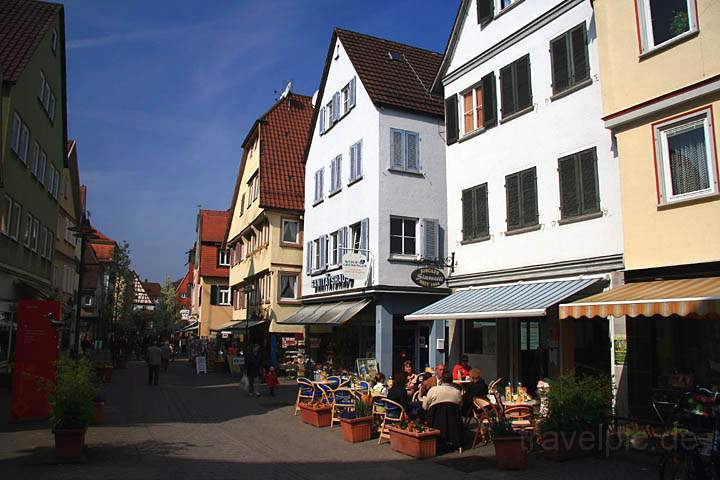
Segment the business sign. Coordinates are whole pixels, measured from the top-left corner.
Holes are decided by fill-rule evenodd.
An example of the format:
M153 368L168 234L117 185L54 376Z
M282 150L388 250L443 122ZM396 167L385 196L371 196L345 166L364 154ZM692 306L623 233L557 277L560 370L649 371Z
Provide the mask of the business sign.
M338 274L334 275L328 274L326 275L312 280L311 285L315 292L315 293L332 291L352 288L354 284L354 280L346 277L344 274Z
M356 252L351 252L344 254L342 261L342 269L343 275L347 278L358 281L365 281L367 278L369 270L369 264L368 260L364 254Z
M190 313L191 313L189 309L183 309L179 311L179 312L181 319L181 320L186 321L190 319Z
M432 267L422 267L415 270L411 273L411 278L413 282L420 286L428 288L434 288L443 285L446 279L444 273L439 269Z

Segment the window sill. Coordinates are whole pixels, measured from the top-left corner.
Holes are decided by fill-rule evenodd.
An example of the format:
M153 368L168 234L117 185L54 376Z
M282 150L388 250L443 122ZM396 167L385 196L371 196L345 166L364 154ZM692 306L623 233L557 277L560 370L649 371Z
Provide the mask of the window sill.
M302 244L300 243L293 243L285 242L281 241L280 244L281 247L294 248L303 248Z
M319 199L321 200L317 200L311 205L314 207L315 207L320 204L323 203L324 199Z
M281 305L297 305L301 304L301 300L297 299L279 299L277 303Z
M550 102L555 101L565 97L592 84L593 82L592 77L582 81L559 92L554 94L550 98Z
M332 197L341 192L342 190L342 188L339 188L335 190L330 192L328 195L328 198Z
M361 175L355 178L350 180L347 185L348 187L358 182L363 179L363 176Z
M472 239L464 240L459 243L462 245L467 245L471 244L480 243L491 239L491 235L487 235L485 236L484 236Z
M509 230L505 232L505 236L510 236L522 234L539 230L541 229L541 224L531 225L533 226L524 227L512 230Z
M660 211L683 207L713 201L720 200L720 193L716 192L713 192L702 195L700 195L689 198L662 203L657 206L657 210Z
M392 254L388 257L388 261L394 263L409 263L416 264L419 260L418 256L413 254L414 255L396 254Z
M500 121L500 124L503 124L515 119L528 113L534 110L536 105L532 104L530 106L523 109L507 116L502 118Z
M419 172L401 169L391 167L387 170L393 174L397 174L409 176L421 178L424 178L425 176L423 172Z
M462 137L458 139L458 143L462 143L463 142L471 139L485 132L487 128L484 127L477 129L472 132L462 136Z
M677 45L678 44L693 38L699 34L699 29L689 31L682 34L669 40L662 44L654 47L644 52L639 55L639 61L642 61L648 58L652 57L669 49Z
M560 219L558 222L559 225L564 225L576 223L594 219L599 218L603 216L603 212L601 211L596 212Z
M493 20L496 20L519 5L525 1L523 0L516 0L515 2L501 10L493 17Z

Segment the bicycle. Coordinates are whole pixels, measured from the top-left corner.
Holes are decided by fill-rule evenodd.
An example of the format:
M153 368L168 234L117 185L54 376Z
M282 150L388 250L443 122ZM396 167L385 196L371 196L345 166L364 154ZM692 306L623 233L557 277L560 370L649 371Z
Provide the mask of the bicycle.
M658 471L660 480L720 480L720 451L718 443L720 442L720 392L713 392L705 388L699 387L694 391L687 394L695 402L705 407L710 406L710 414L713 418L712 440L708 445L691 432L674 437L672 447L667 449L662 456L658 467ZM708 461L702 458L708 456Z

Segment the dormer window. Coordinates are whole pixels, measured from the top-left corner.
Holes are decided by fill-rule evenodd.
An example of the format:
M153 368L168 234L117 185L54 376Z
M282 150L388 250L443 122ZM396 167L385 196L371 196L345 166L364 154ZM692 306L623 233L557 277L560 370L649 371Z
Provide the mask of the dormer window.
M389 51L388 54L389 58L394 61L403 61L404 57L403 56L400 52L394 51Z

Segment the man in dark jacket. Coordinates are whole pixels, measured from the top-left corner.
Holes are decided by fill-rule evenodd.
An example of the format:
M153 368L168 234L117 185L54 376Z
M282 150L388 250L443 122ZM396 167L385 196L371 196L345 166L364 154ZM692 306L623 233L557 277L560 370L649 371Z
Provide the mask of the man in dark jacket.
M252 347L245 360L246 372L248 379L248 391L250 395L254 394L259 397L261 392L255 392L255 387L254 385L255 379L261 375L261 361L259 351L259 345L255 344Z

